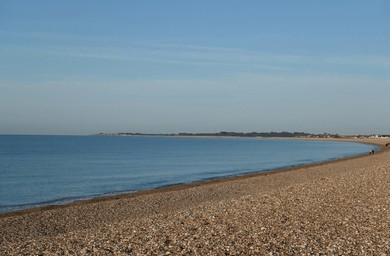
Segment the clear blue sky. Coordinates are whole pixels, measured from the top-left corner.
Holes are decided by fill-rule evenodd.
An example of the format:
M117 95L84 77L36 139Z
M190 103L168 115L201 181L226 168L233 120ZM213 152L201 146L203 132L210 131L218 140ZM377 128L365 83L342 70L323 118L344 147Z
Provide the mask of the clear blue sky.
M312 0L282 1L275 0L219 1L169 1L78 1L35 1L1 0L0 5L0 134L88 134L100 132L143 132L147 133L241 131L300 131L316 133L364 134L379 133L390 134L390 1L329 0L319 1Z

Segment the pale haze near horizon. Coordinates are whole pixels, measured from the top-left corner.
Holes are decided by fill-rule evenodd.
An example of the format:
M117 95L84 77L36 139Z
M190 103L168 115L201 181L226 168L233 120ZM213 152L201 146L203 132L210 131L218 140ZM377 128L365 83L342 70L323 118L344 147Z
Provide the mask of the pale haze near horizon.
M316 133L363 134L390 134L390 14L389 1L162 1L0 1L0 134L90 134L102 132L133 132L156 133L236 131L240 132L297 131Z

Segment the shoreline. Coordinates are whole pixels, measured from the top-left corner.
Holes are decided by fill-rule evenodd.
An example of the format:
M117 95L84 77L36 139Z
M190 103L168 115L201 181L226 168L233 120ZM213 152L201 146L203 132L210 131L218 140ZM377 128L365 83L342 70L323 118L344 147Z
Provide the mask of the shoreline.
M390 147L384 147L387 141L369 140L370 144L381 146L381 150L372 155L365 155L307 166L301 166L268 173L249 175L187 185L181 185L141 192L136 195L120 195L55 207L48 207L0 217L0 250L6 255L146 255L209 255L239 254L248 255L292 254L367 255L387 255L390 251L389 236L390 238Z
M271 175L276 173L285 172L324 165L338 162L370 156L367 154L360 154L352 156L337 158L324 161L279 168L252 172L244 174L239 174L235 175L218 177L187 183L182 183L174 184L138 191L128 191L104 195L94 196L87 198L82 198L71 201L65 203L42 205L34 207L23 209L0 213L0 219L3 218L22 215L42 211L65 208L75 206L86 204L90 204L124 198L131 198L146 195L183 190L204 185L208 185L244 179L266 175ZM342 142L359 143L371 145L379 147L375 154L382 153L390 148L386 147L383 139L349 139L327 138L300 138L278 137L254 137L218 136L172 136L176 138L187 138L191 139L202 138L223 138L236 139L240 138L249 139L260 139L283 140L299 140L322 141L331 141ZM130 136L145 136L143 135L127 135Z

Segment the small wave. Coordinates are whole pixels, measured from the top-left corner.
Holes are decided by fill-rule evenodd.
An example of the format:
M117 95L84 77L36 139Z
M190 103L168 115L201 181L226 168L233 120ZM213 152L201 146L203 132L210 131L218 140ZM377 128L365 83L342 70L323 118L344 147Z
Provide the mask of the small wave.
M28 209L40 207L54 205L62 205L77 201L86 200L99 196L98 194L94 194L94 195L83 196L69 197L56 199L33 203L19 204L15 204L3 205L5 204L0 205L0 213L4 213L8 212L13 211Z

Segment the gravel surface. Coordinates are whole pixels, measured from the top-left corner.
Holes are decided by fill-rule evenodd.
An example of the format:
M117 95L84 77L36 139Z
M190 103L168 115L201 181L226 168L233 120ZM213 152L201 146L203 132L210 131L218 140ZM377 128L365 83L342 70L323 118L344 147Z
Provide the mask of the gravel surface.
M390 151L385 149L381 153L359 158L344 160L320 165L297 168L288 171L247 177L160 190L142 194L113 197L108 200L96 200L50 209L40 209L0 216L0 255L7 255L390 255ZM382 139L381 144L388 142Z

